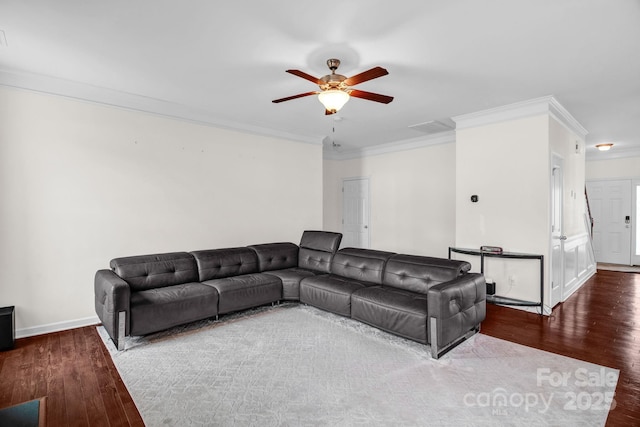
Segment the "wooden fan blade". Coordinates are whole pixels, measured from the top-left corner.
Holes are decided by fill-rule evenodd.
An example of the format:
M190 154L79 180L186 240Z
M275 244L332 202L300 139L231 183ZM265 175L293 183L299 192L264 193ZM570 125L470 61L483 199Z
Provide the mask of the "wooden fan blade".
M274 100L271 102L275 103L278 103L303 97L317 94L317 92L313 91L311 92L303 93L283 98Z
M369 92L357 90L350 90L350 95L354 97L368 100L386 104L390 103L394 99L393 97Z
M389 74L387 70L381 67L376 67L371 69L351 77L346 79L344 83L349 86L353 86L366 81L387 75Z
M297 76L310 81L316 84L321 85L325 83L321 80L306 73L299 70L286 70L286 72Z

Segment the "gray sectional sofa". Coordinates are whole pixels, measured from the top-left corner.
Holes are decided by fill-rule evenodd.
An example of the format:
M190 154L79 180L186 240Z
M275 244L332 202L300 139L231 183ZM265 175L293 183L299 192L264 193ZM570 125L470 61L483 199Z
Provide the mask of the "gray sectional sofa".
M469 272L471 265L467 262L363 249L347 248L339 250L342 234L322 231L305 231L299 245L291 243L273 243L234 248L218 249L116 258L110 262L111 269L99 270L95 276L95 309L103 325L118 348L123 349L125 336L144 335L186 323L281 301L296 301L361 321L391 333L431 346L432 357L436 358L478 331L486 313L486 284L482 275Z

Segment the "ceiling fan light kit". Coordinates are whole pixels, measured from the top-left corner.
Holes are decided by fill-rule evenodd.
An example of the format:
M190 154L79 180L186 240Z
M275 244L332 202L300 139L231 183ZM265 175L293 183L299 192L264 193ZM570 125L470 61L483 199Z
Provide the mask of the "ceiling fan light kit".
M351 87L363 82L387 75L388 71L381 67L376 67L356 75L348 78L335 72L341 63L337 58L327 60L327 65L331 71L331 74L326 75L319 79L299 70L285 70L287 72L315 83L319 86L320 91L308 92L279 99L273 100L272 103L278 103L311 95L317 94L319 100L325 108L325 115L336 114L348 101L351 96L367 100L388 104L393 100L393 97L352 89Z
M326 110L332 113L336 113L338 111L349 101L350 97L348 93L342 90L338 89L332 89L323 91L318 94L318 99L324 106Z

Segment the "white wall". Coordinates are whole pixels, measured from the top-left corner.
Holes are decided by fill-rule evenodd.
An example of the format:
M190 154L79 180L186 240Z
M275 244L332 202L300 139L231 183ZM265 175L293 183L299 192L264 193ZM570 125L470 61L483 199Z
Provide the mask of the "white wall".
M0 87L0 306L15 305L18 334L26 335L89 320L94 317L93 276L96 270L108 267L109 260L119 256L225 247L277 241L299 241L303 229L322 228L322 146L298 143L193 124L156 116L30 92Z
M551 275L550 266L551 244L551 159L554 154L563 158L563 232L568 238L564 246L564 269L564 291L561 298L565 298L578 288L593 271L593 263L587 254L588 240L584 220L585 203L584 194L585 170L584 139L546 111L544 113L517 119L507 119L458 130L456 137L457 191L456 206L456 246L474 248L484 245L500 246L506 251L544 255L544 272L545 306L550 306ZM490 258L485 261L485 276L496 282L497 295L530 301L540 301L540 274L538 261ZM470 261L477 271L480 267L478 257L456 256ZM472 194L478 194L479 203L472 203L469 199ZM576 153L576 143L580 148Z
M563 185L564 189L563 200L563 234L570 237L586 233L584 224L585 204L585 165L584 140L568 129L552 117L549 122L549 138L551 151L563 158ZM576 153L576 143L580 148Z
M605 160L592 160L586 162L586 180L620 179L640 178L640 157L630 157L628 158L624 158Z
M564 283L561 289L561 301L565 300L581 286L595 271L595 257L592 250L589 226L585 215L586 211L585 186L585 166L584 139L551 117L549 125L550 147L552 152L563 158L563 228L562 232L567 238L562 245L563 254L562 279Z
M548 114L457 130L456 135L456 246L466 248L478 248L483 245L501 246L505 251L541 254L548 260L550 231L549 122ZM494 259L487 259L485 272L487 277L496 281L498 295L533 301L539 300L539 267L537 261ZM479 271L479 257L456 256L471 262L475 271ZM478 195L479 200L476 204L470 201L471 195ZM516 278L513 286L509 281L510 276Z
M371 248L401 253L445 257L449 246L453 246L455 234L455 144L449 143L347 160L324 160L324 229L342 231L342 182L343 178L369 177L371 198Z

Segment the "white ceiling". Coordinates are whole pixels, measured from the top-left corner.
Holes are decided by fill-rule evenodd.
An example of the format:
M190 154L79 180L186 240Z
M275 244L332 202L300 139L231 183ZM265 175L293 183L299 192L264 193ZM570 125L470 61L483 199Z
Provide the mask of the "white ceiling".
M297 140L330 144L333 139L343 151L413 139L426 135L408 126L434 120L446 121L452 117L552 94L587 130L587 157L640 155L640 0L450 0L309 2L301 0L258 1L162 0L0 0L0 47L0 84L54 93ZM357 88L396 97L388 105L353 98L336 116L326 116L315 96L274 105L270 100L317 89L312 83L284 72L289 68L298 69L319 77L329 72L324 61L332 56L343 60L339 73L349 76L379 65L387 69L390 75L360 84ZM594 144L612 141L616 146L608 153L595 153Z

